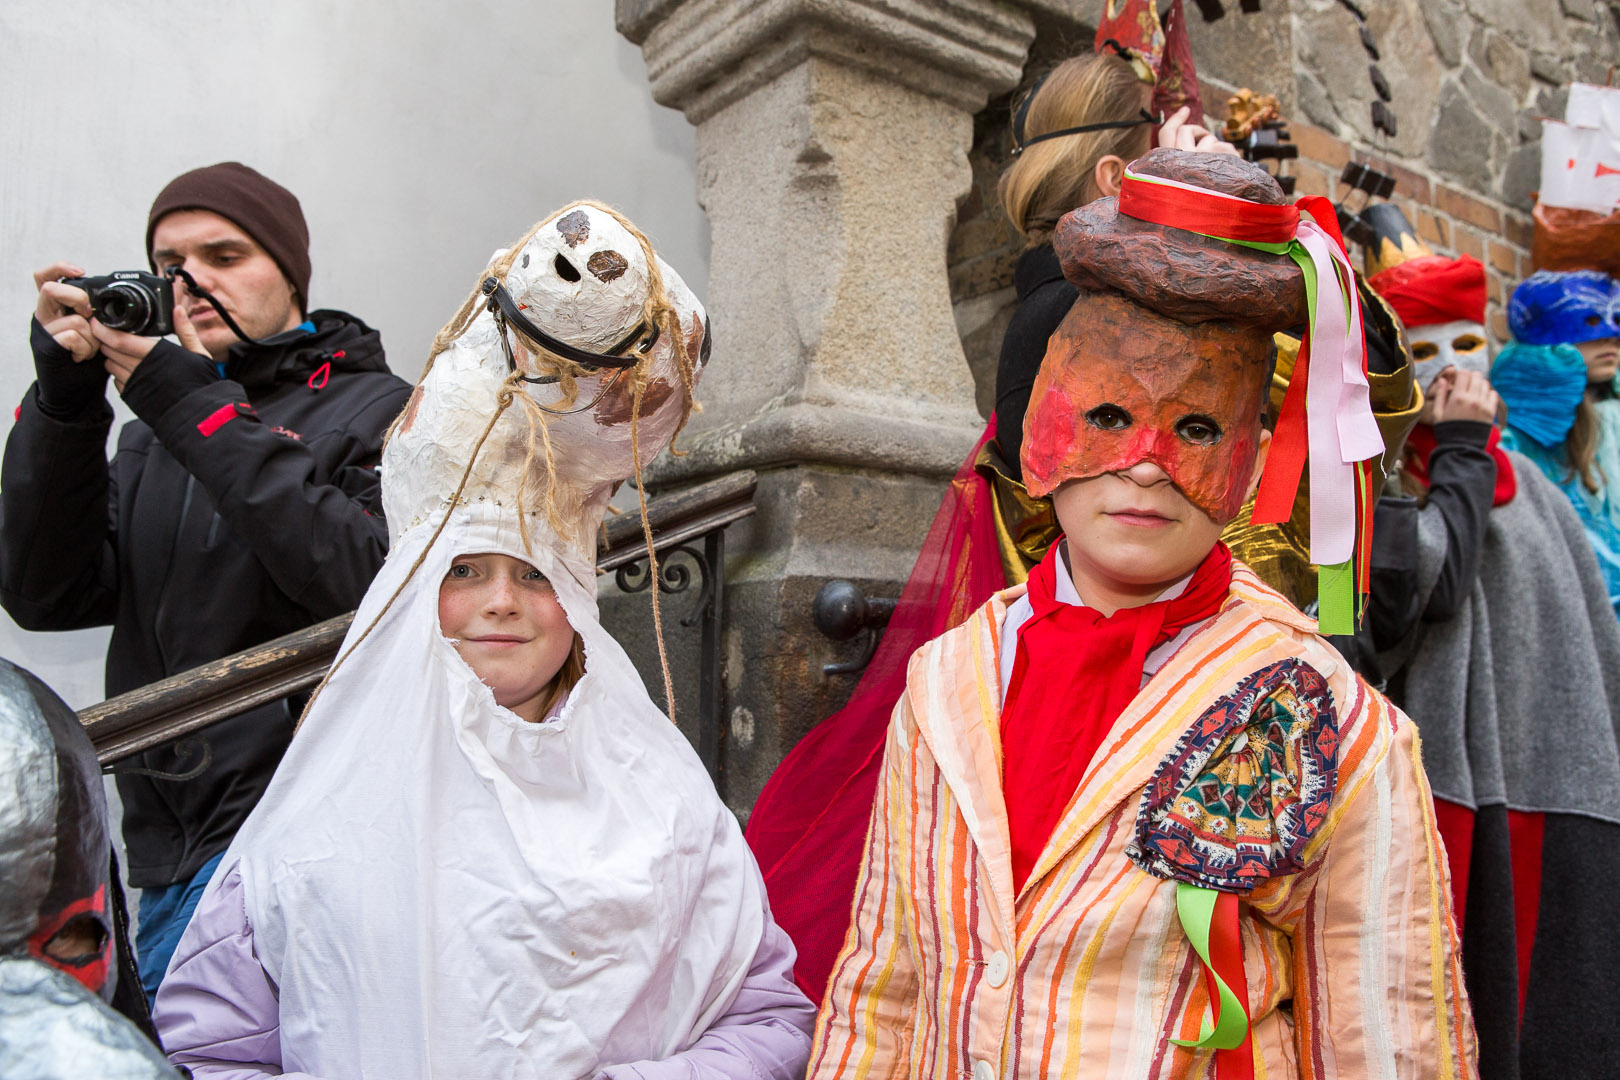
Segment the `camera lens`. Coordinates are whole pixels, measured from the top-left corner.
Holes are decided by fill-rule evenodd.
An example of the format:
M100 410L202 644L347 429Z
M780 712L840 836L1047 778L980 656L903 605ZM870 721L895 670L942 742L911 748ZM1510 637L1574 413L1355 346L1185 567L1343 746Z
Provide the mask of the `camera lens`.
M108 287L97 296L94 308L97 319L104 325L111 329L129 332L137 331L146 326L154 309L155 298L149 290L137 284L128 282L118 282Z

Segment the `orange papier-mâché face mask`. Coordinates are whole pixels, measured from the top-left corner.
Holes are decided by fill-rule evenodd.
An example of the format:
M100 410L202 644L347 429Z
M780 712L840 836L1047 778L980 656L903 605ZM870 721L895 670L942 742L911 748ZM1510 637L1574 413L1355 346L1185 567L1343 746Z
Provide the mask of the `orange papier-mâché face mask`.
M1187 325L1159 315L1115 294L1082 294L1052 338L1033 388L1026 418L1022 462L1026 487L1032 495L1046 496L1064 482L1124 471L1146 460L1156 463L1193 505L1221 525L1238 515L1247 495L1257 453L1271 365L1271 336L1257 328L1222 321Z

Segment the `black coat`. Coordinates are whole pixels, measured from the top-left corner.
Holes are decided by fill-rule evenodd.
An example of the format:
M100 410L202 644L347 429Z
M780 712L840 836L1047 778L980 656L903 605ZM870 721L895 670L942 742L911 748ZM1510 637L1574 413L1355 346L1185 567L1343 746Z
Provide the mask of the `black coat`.
M1078 298L1078 289L1065 279L1059 260L1050 244L1030 249L1022 255L1014 271L1017 306L1004 336L995 385L998 443L1013 478L1021 481L1021 451L1024 421L1034 381L1042 363L1049 340Z
M37 384L24 396L0 466L0 603L25 630L66 630L112 624L105 691L119 694L352 610L387 554L377 468L383 435L411 390L388 370L379 335L357 319L338 311L316 311L313 331L290 331L260 346L233 346L222 377L208 359L163 342L135 370L122 396L138 418L122 428L110 467L104 453L113 413L105 397L99 357L76 366L35 321L32 338L37 368L53 388L44 409ZM264 790L292 734L297 703L282 699L205 730L213 761L201 775L186 782L120 774L130 884L158 888L188 879L211 857L223 851ZM146 752L131 764L167 773L196 764L165 746Z

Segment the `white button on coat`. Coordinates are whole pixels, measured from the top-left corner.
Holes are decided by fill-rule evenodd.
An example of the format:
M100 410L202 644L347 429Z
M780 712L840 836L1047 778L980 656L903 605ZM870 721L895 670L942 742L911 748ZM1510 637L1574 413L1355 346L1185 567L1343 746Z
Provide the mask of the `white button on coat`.
M972 1073L974 1080L995 1080L995 1072L994 1068L989 1061L981 1059L974 1061Z
M988 960L985 974L986 980L991 988L1000 988L1006 980L1010 969L1009 959L1005 953L999 950L992 953Z

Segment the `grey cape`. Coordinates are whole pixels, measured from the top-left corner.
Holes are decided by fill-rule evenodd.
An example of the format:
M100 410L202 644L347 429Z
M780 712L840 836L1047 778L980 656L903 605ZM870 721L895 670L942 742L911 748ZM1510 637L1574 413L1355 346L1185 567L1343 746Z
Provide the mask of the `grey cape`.
M1489 511L1473 588L1450 619L1420 622L1405 668L1403 707L1420 727L1424 758L1453 875L1463 933L1463 963L1480 1038L1482 1078L1620 1076L1620 1001L1612 991L1620 966L1620 935L1614 932L1613 898L1620 895L1620 623L1614 619L1596 560L1568 500L1528 458L1509 453L1518 484L1514 499ZM1419 611L1426 609L1448 555L1448 530L1433 506L1422 509L1417 520Z

